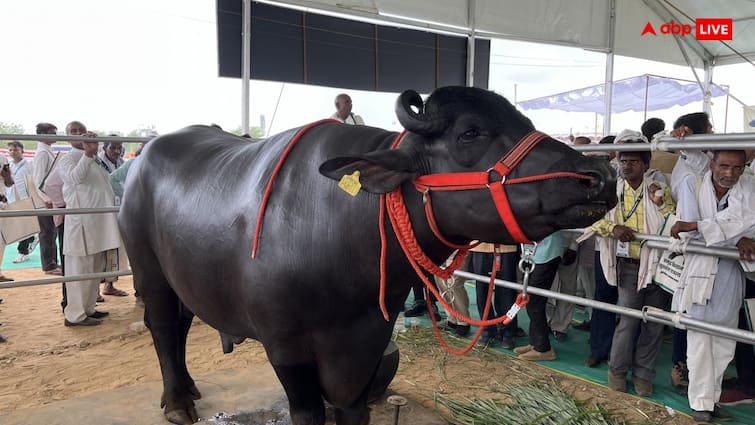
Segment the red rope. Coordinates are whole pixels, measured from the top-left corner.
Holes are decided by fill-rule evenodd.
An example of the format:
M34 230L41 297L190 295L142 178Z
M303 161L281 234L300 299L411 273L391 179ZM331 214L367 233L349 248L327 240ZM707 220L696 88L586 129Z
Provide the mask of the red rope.
M461 245L459 244L455 244L447 240L442 234L437 224L432 206L431 197L429 192L427 192L423 195L423 199L425 206L425 214L431 229L434 234L441 242L450 247L456 249L463 249L468 250L475 247L481 243L480 241L470 244Z
M289 154L301 138L311 129L324 123L333 122L340 122L333 119L324 119L309 124L301 128L295 136L291 140L279 159L270 177L264 193L257 219L251 256L252 259L256 258L262 226L263 219L265 214L267 203L272 192L272 188L275 180Z
M426 277L424 271L427 271L447 280L460 265L464 257L458 253L448 268L443 269L433 263L421 250L410 226L402 225L408 220L408 216L399 187L385 196L387 201L386 205L388 214L400 245L408 261L425 286L437 299L448 313L461 321L477 326L489 326L512 321L506 316L502 316L495 319L488 319L478 320L462 315L446 302L435 287ZM443 272L437 275L433 270ZM524 306L528 299L523 299ZM395 197L394 204L390 201ZM386 230L380 229L381 233ZM406 215L405 219L402 215Z
M452 354L457 355L464 355L470 351L477 343L485 329L483 326L479 326L473 337L466 347L458 349L449 345L442 335L432 308L428 308L429 315L433 324L433 328L435 335L442 347ZM487 320L492 305L492 301L494 284L494 280L500 266L500 257L496 256L487 293L487 298L482 317L483 320ZM427 290L425 290L425 295L426 301L430 299Z
M388 213L392 225L402 245L405 249L406 255L419 263L423 269L431 273L444 279L450 278L455 270L459 268L469 248L459 249L452 262L448 267L444 269L437 265L429 258L425 254L418 242L413 231L413 230L400 187L385 195Z
M379 223L381 247L380 256L380 282L379 305L385 321L390 321L389 314L385 305L386 272L386 260L387 244L385 230L385 195L380 195L379 218Z

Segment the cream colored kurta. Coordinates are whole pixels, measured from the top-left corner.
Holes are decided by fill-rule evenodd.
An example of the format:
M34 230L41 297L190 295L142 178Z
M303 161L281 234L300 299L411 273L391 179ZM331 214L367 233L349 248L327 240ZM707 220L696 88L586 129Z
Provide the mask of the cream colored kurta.
M59 161L59 170L63 183L63 195L67 208L98 208L115 206L114 195L108 173L92 158L87 157L81 149L74 148ZM64 255L85 256L120 247L120 237L115 213L99 214L68 215L65 220L64 247Z

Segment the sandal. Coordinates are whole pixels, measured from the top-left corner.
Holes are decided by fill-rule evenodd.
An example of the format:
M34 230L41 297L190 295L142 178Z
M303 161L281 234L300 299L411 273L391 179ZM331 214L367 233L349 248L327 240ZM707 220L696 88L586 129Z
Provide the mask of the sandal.
M105 300L103 296L98 294L98 296L96 300L96 302L100 303L105 302Z
M63 275L62 270L60 267L45 271L45 274L50 275L62 276Z
M128 296L127 292L114 287L110 288L107 288L102 290L102 294L104 295L113 296L123 297L124 296Z
M0 282L7 282L14 281L14 279L12 278L7 277L3 275L0 275Z

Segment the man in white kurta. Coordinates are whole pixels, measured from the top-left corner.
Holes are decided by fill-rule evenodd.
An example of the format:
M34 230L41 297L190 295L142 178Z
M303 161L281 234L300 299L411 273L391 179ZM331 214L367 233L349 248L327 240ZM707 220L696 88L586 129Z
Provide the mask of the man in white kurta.
M101 272L105 269L106 251L120 247L120 238L115 213L97 214L67 215L65 223L64 237L65 275L72 275ZM63 181L63 195L67 208L94 208L111 207L115 205L114 196L108 174L98 162L97 154L98 142L71 142L73 149L66 156L59 160L59 171ZM95 325L100 323L99 319L107 313L95 311L95 307L100 279L66 282L67 304L64 311L66 325Z
M680 219L671 229L672 236L678 237L680 232L693 232L687 236L703 239L708 246L738 246L752 241L746 236L751 235L753 225L752 210L755 206L755 181L749 176L743 176L745 155L743 151L716 151L710 163L710 170L700 179L693 175L686 175L677 189L679 196L678 204ZM674 294L673 310L687 312L693 319L737 329L739 311L744 295L745 274L739 260L692 254L686 254L684 271L680 280L680 286ZM687 334L687 364L689 371L688 401L693 411L693 417L699 424L724 416L716 404L720 398L723 373L734 355L736 341L726 338L707 334L690 329Z

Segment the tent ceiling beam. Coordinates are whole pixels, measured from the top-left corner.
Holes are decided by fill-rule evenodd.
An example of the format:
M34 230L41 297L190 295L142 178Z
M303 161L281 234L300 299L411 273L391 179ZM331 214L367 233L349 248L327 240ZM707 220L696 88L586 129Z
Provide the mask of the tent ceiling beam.
M695 52L698 57L702 59L703 62L714 62L714 56L700 43L693 37L684 37L674 36L675 39L682 42ZM682 21L664 5L658 0L643 0L643 3L649 7L662 21L666 22L675 21L681 23Z

